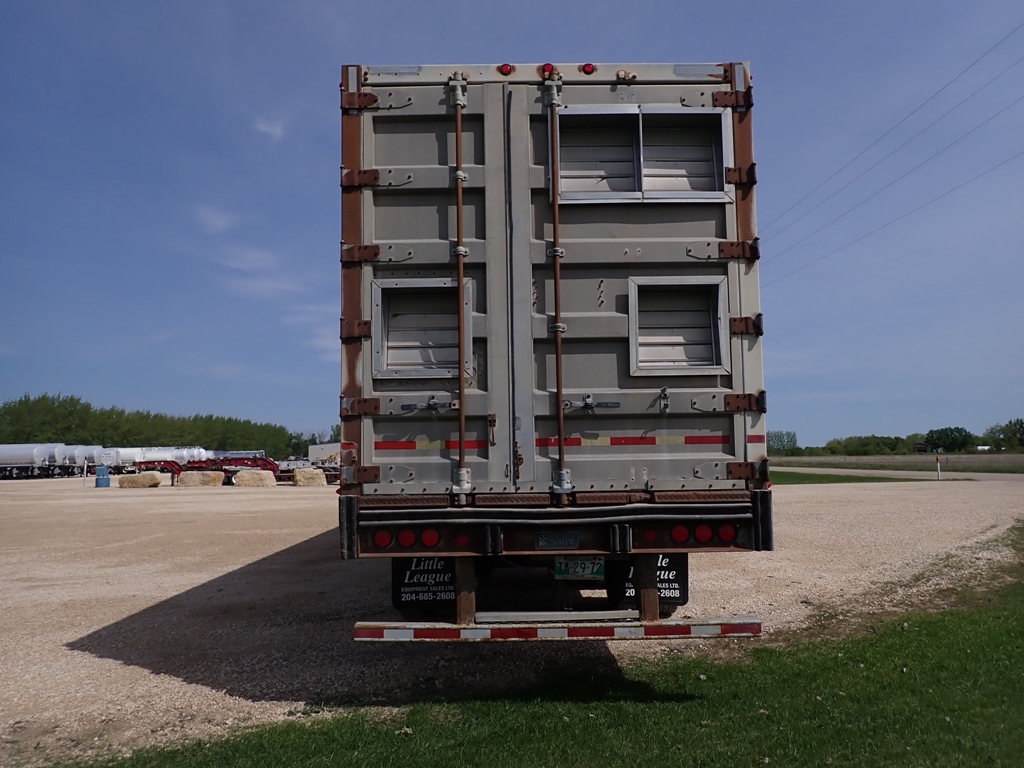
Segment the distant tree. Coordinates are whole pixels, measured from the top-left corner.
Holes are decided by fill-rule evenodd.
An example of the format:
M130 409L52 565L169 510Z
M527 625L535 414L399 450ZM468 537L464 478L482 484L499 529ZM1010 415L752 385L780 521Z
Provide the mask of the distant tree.
M997 451L1018 451L1024 448L1024 419L1013 419L1004 424L1000 424L989 427L980 438L983 444L987 444Z
M331 428L330 436L327 442L334 443L341 443L341 424L334 424Z
M934 449L939 448L947 452L954 452L963 451L977 444L977 438L965 428L959 427L945 427L938 429L930 430L925 436L925 442Z
M840 455L894 455L911 453L914 445L905 438L900 437L871 435L869 436L854 436L833 439L826 443L825 449L828 453Z
M772 456L785 456L794 454L799 448L796 432L790 431L767 430L767 444L768 454Z

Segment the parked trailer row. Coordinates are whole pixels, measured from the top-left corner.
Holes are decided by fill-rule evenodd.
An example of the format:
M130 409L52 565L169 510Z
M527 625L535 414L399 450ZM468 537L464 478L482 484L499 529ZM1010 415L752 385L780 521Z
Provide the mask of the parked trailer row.
M90 466L106 466L116 473L136 471L138 466L146 462L172 461L181 464L198 461L205 461L225 452L216 452L197 447L157 447L109 448L99 445L68 445L61 443L46 443L42 444L14 444L0 445L0 479L63 477L80 475ZM263 455L262 451L236 453Z

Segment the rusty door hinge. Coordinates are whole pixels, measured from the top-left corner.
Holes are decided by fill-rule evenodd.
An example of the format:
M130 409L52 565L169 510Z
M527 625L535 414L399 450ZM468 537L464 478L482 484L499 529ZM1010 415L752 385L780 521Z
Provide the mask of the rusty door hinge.
M380 181L380 171L376 169L355 169L342 172L341 183L342 188L353 188L379 185Z
M726 470L727 478L734 480L763 479L768 479L768 465L766 461L757 463L753 462L730 462L726 464Z
M752 317L734 317L730 318L730 332L737 335L744 334L754 334L761 337L764 333L763 324L763 315L760 313Z
M356 484L365 483L377 483L380 479L380 466L366 466L355 466L351 467L352 482Z
M379 398L345 398L342 400L341 417L369 415L379 415L381 408L381 402Z
M342 317L340 325L340 338L343 340L353 340L371 337L371 322L364 320L346 320Z
M341 107L344 109L366 109L374 106L378 103L379 99L377 95L371 92L343 92L341 99Z
M729 394L725 395L725 411L758 411L765 414L767 409L766 402L766 392L762 389L759 393Z
M713 93L712 100L713 107L720 108L728 107L750 109L753 105L752 85L745 89L739 90L717 91Z
M357 263L371 261L376 261L380 255L380 245L353 245L343 247L341 253L341 263Z
M756 163L750 163L749 165L738 167L725 167L725 182L730 184L739 185L755 185L757 180L756 177Z
M742 259L757 260L760 258L759 245L759 239L755 238L754 240L748 241L719 241L719 258L726 259Z

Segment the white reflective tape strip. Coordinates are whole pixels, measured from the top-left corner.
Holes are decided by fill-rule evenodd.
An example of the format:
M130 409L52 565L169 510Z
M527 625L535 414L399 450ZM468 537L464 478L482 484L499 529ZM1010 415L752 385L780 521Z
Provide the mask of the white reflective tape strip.
M610 437L601 437L599 438L581 438L581 446L610 446L611 442Z
M410 629L386 629L384 631L384 640L414 640L414 630Z
M641 638L645 636L645 627L615 627L615 638L635 638L639 637Z
M460 639L472 640L489 639L491 635L491 629L462 629L460 635Z
M537 638L556 639L568 639L568 629L564 627L557 627L553 628L545 627L538 627L537 632Z
M691 626L690 631L691 636L712 636L721 634L721 629L720 625L714 624L712 625L695 625Z

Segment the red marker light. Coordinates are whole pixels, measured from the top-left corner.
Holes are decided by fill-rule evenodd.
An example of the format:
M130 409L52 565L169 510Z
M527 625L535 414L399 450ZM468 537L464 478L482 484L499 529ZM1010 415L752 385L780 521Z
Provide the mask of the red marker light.
M737 532L735 527L730 524L725 524L719 527L718 534L719 538L724 542L728 543L734 541L736 538Z
M421 535L421 540L424 545L429 548L437 547L440 539L439 533L433 529L425 529Z
M469 535L465 534L459 534L455 540L457 546L461 548L469 547L470 539Z
M513 65L506 63L505 64L501 64L498 68L499 73L504 76L510 76L514 70Z
M581 70L585 75L592 75L596 70L596 66L591 63L587 63L582 65Z
M542 65L542 72L546 75L550 75L554 70L554 65L550 63L546 63Z
M673 541L677 544L684 544L688 539L690 534L688 528L683 525L677 525L672 528L670 535Z
M695 537L699 542L704 543L709 542L713 535L711 527L705 524L700 524L695 531ZM401 533L400 535L400 544L401 542Z
M397 539L400 546L407 548L413 546L416 541L416 535L412 530L406 529L399 532Z
M652 529L646 529L642 535L643 538L646 543L653 543L656 538L656 532Z
M383 549L389 546L392 542L392 534L386 529L380 529L375 532L373 539L376 546Z

